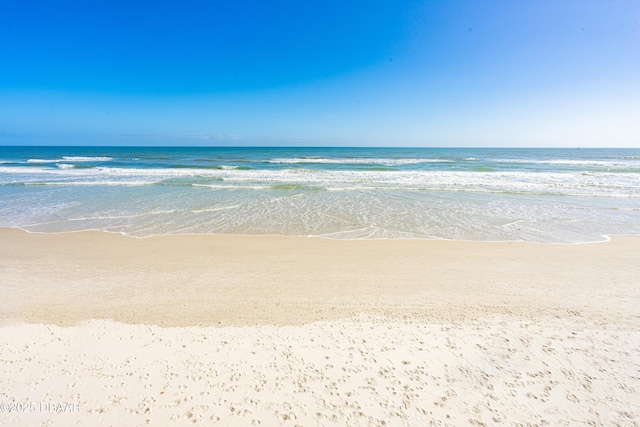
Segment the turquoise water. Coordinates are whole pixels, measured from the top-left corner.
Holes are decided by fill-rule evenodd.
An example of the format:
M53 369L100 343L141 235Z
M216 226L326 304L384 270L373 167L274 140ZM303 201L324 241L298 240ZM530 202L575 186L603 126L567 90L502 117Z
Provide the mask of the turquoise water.
M339 239L402 238L553 242L572 243L604 240L609 234L640 234L640 149L497 149L431 148L138 148L111 147L0 147L0 227L19 227L34 232L57 232L95 229L137 236L194 233L320 236Z

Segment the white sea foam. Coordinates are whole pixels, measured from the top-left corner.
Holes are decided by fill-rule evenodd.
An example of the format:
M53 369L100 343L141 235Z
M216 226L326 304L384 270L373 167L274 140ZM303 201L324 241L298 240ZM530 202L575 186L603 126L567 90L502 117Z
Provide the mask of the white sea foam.
M114 159L112 157L100 156L94 157L72 156L63 156L63 159L67 161L85 162L98 161L110 161Z
M156 184L159 181L144 181L134 180L120 181L98 180L93 181L36 181L24 182L20 184L31 186L143 186Z
M428 171L317 171L309 174L307 170L289 169L268 170L204 169L134 169L120 168L60 169L0 167L0 173L5 174L0 183L30 183L44 185L148 185L172 178L187 179L191 178L221 180L227 185L248 186L259 188L285 184L325 188L331 190L342 189L367 190L411 190L480 192L571 195L609 197L640 197L640 174L609 173L513 172ZM197 182L206 186L208 182ZM55 182L48 178L55 177Z
M492 159L491 162L502 163L529 164L539 164L575 166L589 166L610 168L615 167L640 168L640 162L619 161L607 160L583 160L561 159L549 159L545 160L533 159ZM640 159L640 156L626 156L625 159L633 159L637 158Z
M52 159L29 159L25 162L30 163L47 163L70 162L95 162L110 161L114 159L111 157L98 156L96 157L72 156L63 156L62 158Z
M30 163L53 163L63 161L66 159L59 158L57 159L29 159L25 162Z
M391 159L389 158L332 158L310 157L304 157L300 158L276 158L269 160L269 163L284 164L310 163L325 164L370 164L393 165L400 165L426 163L449 163L454 161L447 159L430 159L408 158Z

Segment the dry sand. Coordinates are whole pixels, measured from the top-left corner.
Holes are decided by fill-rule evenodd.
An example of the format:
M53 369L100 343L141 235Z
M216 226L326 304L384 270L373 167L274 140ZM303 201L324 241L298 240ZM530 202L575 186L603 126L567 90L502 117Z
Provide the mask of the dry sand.
M97 232L39 235L0 229L0 404L0 425L12 426L259 425L321 426L326 425L416 426L437 425L640 425L640 237L615 237L611 242L581 245L554 245L403 240L371 241L333 241L309 238L221 236L167 236L137 239Z

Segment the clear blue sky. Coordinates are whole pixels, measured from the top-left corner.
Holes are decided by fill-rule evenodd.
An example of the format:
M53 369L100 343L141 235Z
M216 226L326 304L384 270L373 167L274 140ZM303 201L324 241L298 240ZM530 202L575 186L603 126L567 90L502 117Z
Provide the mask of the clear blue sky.
M443 146L601 146L640 147L640 1L630 0L357 1L263 1L55 1L0 1L0 144L153 145L302 145Z

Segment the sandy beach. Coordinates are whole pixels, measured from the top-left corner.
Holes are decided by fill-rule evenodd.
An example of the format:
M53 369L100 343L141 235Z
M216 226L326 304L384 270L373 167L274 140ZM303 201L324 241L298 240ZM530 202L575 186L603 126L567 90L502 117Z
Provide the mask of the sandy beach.
M2 228L0 238L0 426L263 425L318 426L331 425L398 426L454 425L639 425L640 414L640 238L616 236L610 242L574 245L411 240L336 241L317 238L195 235L136 238L97 232L47 235Z

